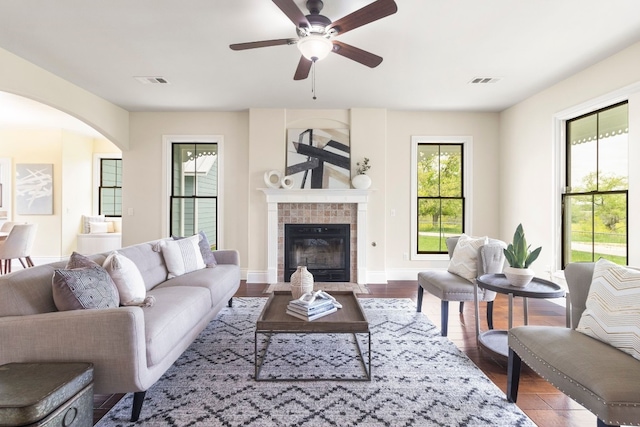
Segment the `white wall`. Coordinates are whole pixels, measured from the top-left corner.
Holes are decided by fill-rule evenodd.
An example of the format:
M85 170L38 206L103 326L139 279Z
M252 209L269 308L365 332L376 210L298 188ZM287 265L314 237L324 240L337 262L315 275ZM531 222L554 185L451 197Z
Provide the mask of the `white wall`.
M543 246L540 257L532 266L539 276L548 268L559 269L560 257L559 211L560 189L557 185L559 181L556 165L559 161L554 130L554 116L565 110L597 100L622 88L638 83L640 78L640 42L617 54L592 66L506 110L500 116L500 204L499 215L501 220L499 234L502 239L510 240L517 225L522 222L529 243L534 247ZM629 185L631 226L629 230L630 250L630 264L640 264L640 223L633 222L633 208L640 206L640 177L633 167ZM640 154L640 97L636 95L630 99L629 109L630 123L630 160L631 166Z

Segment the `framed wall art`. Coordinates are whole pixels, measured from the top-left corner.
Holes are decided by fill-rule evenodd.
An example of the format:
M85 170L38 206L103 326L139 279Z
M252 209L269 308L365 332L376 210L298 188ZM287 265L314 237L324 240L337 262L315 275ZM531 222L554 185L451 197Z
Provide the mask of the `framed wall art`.
M15 181L16 194L15 198L16 204L16 213L19 215L49 215L53 214L53 164L16 164L16 183Z
M289 129L287 133L286 170L285 175L293 178L293 188L300 189L329 189L350 188L351 169L350 164L350 145L348 129Z

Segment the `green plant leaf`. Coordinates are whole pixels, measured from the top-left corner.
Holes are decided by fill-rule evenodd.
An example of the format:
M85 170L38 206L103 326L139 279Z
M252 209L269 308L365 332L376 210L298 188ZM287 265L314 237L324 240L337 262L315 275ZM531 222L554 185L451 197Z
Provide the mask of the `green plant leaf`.
M528 268L531 263L540 255L541 248L538 248L532 252L530 252L530 245L527 244L522 224L519 224L515 231L513 238L513 242L503 251L509 265L514 268Z
M530 253L526 260L524 268L528 268L538 257L541 251L542 247L539 247Z

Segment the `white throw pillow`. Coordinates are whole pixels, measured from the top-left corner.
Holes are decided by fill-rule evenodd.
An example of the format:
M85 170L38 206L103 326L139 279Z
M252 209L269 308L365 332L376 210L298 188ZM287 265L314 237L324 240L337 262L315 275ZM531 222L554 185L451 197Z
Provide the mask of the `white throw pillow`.
M108 223L106 222L91 222L89 223L90 229L90 234L107 233L108 231Z
M477 267L479 248L488 242L488 236L478 238L472 237L462 234L459 238L453 253L448 267L448 271L464 278L472 282L477 278Z
M601 259L596 262L591 284L586 302L586 308L581 317L576 330L587 335L611 345L627 353L640 360L640 271L621 266L605 259Z
M83 215L82 228L82 233L87 234L91 233L90 227L90 223L93 222L102 222L106 221L104 215L90 216Z
M133 261L114 250L104 261L103 266L107 271L116 285L119 292L121 305L139 305L144 302L146 295L146 289L144 280L139 270Z
M162 240L160 243L163 255L168 271L168 278L177 277L195 270L206 268L205 266L199 246L200 235L193 235L193 236L178 240Z

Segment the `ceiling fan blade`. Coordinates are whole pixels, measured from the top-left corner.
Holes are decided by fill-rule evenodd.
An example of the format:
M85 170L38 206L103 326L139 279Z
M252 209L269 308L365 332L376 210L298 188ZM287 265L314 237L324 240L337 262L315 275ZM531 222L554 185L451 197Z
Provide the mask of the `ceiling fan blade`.
M379 56L363 50L345 43L334 40L333 43L333 52L352 60L353 60L371 68L374 68L380 64L383 60L383 58Z
M309 22L305 15L298 7L293 0L273 0L273 1L289 19L293 22L296 27L309 28L310 26Z
M232 50L244 50L249 49L266 47L273 46L291 44L295 44L297 40L295 39L277 39L273 40L268 40L252 42L233 44L229 46Z
M340 35L359 27L375 21L395 13L397 10L397 6L394 0L378 0L334 22L328 26L328 29L334 28Z
M294 80L303 80L307 78L309 74L312 65L312 61L311 61L307 59L303 56L301 56L299 63L294 75Z

